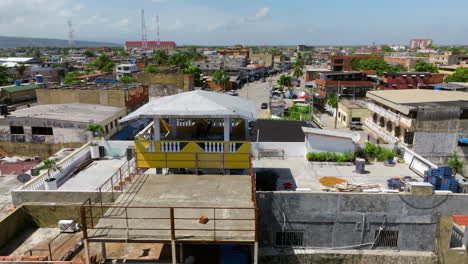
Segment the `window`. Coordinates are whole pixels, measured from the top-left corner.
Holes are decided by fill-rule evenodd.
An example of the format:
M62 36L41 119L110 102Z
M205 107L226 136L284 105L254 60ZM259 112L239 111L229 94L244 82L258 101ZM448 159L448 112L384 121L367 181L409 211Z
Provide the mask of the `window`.
M304 236L304 232L300 231L285 231L281 232L276 232L276 236L275 241L276 246L285 247L304 246L304 240L303 242Z
M110 129L113 129L113 122L111 122L110 125Z
M460 115L460 119L468 119L468 109L462 109Z
M374 246L377 247L398 247L398 241L399 231L389 230L376 230L374 240L375 238L375 242Z
M343 121L346 121L346 116L343 115Z
M355 122L361 122L361 118L359 117L352 117L352 120L350 121Z
M109 132L109 130L108 125L105 125L105 133L108 134Z
M52 127L32 127L32 134L35 135L53 135L53 131Z
M401 135L401 130L400 126L396 126L395 129L395 137L400 137Z
M462 248L464 247L463 242L464 232L459 229L458 227L454 226L452 226L449 248Z
M24 130L23 126L10 126L10 133L13 134L24 134Z
M118 127L118 120L115 120L114 123L115 127Z

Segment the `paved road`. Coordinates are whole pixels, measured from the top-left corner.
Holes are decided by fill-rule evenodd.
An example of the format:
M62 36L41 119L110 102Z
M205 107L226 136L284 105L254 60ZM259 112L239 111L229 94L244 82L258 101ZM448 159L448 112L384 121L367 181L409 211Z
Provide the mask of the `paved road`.
M266 82L257 81L250 83L244 85L238 92L241 97L252 100L254 101L257 109L257 114L258 118L269 118L270 116L269 111L260 107L262 103L268 103L270 94L269 87L271 85L275 85L279 76L274 76L272 77L268 77Z

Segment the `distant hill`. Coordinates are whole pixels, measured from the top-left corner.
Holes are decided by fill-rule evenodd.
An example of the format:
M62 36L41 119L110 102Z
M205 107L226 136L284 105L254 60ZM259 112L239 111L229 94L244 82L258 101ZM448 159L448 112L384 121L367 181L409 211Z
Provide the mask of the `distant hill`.
M57 39L39 38L16 37L0 36L0 48L5 48L28 47L68 47L68 40ZM103 42L81 41L75 41L77 47L92 47L113 46L123 46L120 44Z

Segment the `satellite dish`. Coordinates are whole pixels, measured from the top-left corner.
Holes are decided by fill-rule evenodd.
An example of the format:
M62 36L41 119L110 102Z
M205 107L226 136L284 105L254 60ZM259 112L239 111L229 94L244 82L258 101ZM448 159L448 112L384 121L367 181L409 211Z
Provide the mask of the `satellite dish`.
M22 173L24 174L20 174L17 176L17 180L23 183L25 183L29 181L31 179L31 175L27 174Z
M360 139L361 138L359 133L353 133L352 139L354 142L358 142Z

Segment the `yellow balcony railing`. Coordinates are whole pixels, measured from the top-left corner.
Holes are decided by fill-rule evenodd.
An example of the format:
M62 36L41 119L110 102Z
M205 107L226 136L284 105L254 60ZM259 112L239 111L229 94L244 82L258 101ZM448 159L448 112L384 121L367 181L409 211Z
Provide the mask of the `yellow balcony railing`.
M250 142L242 141L231 141L227 142L219 141L135 141L135 146L137 165L140 168L183 168L206 169L246 169L250 168Z

